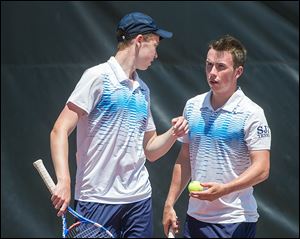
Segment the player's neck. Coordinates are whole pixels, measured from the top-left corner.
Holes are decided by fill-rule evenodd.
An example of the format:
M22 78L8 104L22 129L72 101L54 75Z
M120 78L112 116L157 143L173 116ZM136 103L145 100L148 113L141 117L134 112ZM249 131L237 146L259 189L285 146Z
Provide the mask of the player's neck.
M134 80L133 77L134 74L133 74L135 70L134 57L130 57L130 54L125 50L123 51L118 51L116 55L115 54L115 58L122 68L126 75L130 80Z
M224 105L235 92L238 89L236 85L231 86L233 87L229 87L226 89L212 90L211 99L210 98L211 105L214 110L216 110Z
M216 110L222 107L228 100L232 95L233 94L227 94L229 95L224 94L220 94L213 92L211 96L211 105L214 110Z

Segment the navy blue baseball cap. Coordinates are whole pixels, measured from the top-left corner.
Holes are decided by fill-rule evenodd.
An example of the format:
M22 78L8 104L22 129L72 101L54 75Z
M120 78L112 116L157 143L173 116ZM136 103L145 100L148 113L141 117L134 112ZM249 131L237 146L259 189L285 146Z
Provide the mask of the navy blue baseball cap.
M157 35L162 39L167 38L171 38L173 35L173 33L159 28L151 17L147 15L140 12L133 12L124 16L120 21L117 27L117 33L118 33L117 37L119 42L125 40L131 39L139 34L144 34L153 33Z

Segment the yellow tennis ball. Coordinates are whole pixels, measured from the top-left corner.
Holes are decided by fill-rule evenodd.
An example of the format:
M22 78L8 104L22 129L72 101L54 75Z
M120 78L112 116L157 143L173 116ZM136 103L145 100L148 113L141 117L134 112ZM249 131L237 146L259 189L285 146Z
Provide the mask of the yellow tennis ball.
M203 187L201 186L199 181L191 181L188 186L188 188L189 192L194 191L202 191L203 189Z

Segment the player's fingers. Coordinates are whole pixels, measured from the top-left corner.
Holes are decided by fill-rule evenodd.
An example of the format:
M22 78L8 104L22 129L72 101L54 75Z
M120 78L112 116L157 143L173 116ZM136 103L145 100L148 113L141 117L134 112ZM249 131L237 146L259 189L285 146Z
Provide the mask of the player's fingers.
M185 133L186 133L186 132L188 128L188 124L186 120L184 118L182 122L178 124L176 123L173 127L173 131L178 134Z
M58 202L54 204L55 209L60 209L61 208L63 204L63 200L58 200L60 201L56 201Z
M173 118L171 121L172 125L175 125L176 123L180 118L181 117L175 117L177 118Z
M188 125L186 125L183 130L186 135L189 131L189 129Z
M189 130L188 127L185 127L185 128L179 131L180 130L174 131L173 130L174 134L175 135L179 137L186 136L184 135L188 134Z
M58 199L56 195L53 194L51 197L51 200L54 205L54 202Z
M60 208L57 214L58 217L59 215L59 217L63 215L65 212L67 208L67 204L65 202Z
M175 128L179 128L185 121L184 117L180 116L181 117L178 117L174 125Z
M173 221L172 225L169 226L173 229L173 230L176 234L176 231L178 231L178 226L176 222L174 223Z
M174 127L178 128L180 126L184 120L185 120L183 116L178 116L180 117L174 118L171 120L173 127Z
M57 208L61 205L59 205L60 199L56 198L55 197L52 201L52 203L56 210L57 209L59 209Z
M64 215L65 214L65 210L60 209L57 214L58 217L60 217Z
M165 235L168 236L168 232L171 225L172 224L164 224L163 227Z
M178 129L177 130L183 133L187 133L189 127L188 126L187 122L186 122L182 124L178 127Z
M177 220L172 220L172 225L171 226L174 232L174 233L178 233L179 231L179 221L177 216L176 219Z

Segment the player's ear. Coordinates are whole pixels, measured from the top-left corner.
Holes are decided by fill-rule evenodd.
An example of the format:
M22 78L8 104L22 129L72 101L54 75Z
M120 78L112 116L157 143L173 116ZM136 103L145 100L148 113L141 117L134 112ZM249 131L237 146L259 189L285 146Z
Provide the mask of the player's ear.
M140 46L144 39L143 35L140 34L135 37L135 41L138 47L140 47Z
M243 66L239 66L239 67L235 69L235 76L237 80L242 74L243 72Z

